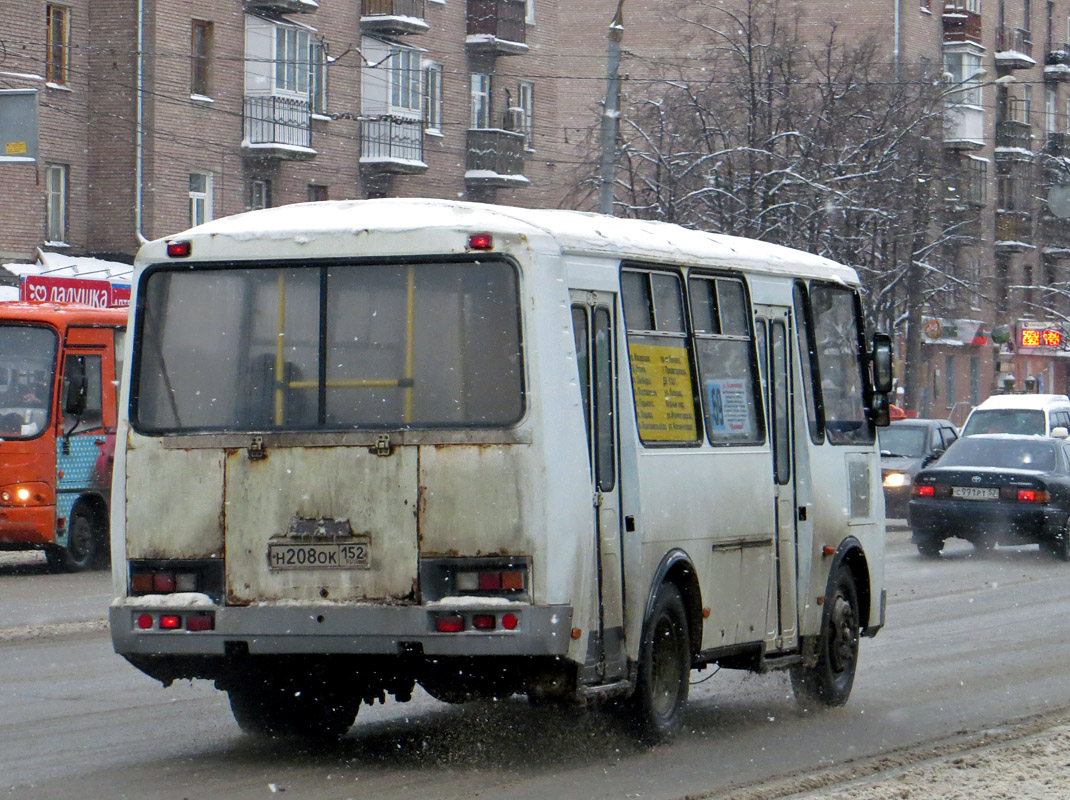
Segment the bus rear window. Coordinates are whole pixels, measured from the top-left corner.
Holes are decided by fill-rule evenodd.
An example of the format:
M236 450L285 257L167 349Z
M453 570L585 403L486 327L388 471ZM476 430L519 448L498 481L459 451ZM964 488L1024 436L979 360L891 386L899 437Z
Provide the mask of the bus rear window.
M518 422L524 410L517 276L510 264L492 261L476 263L364 264L262 268L159 270L147 274L142 292L146 299L140 318L133 400L134 425L143 431L396 428L437 427L504 427Z

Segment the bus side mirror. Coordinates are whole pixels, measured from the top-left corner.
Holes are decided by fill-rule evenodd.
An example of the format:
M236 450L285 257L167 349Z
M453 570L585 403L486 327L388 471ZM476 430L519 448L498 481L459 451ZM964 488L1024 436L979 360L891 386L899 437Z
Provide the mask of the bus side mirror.
M66 360L64 380L64 411L65 415L77 418L82 416L86 409L88 400L88 387L86 369L86 361L84 356L71 356Z
M874 333L871 356L873 368L874 391L885 395L893 389L893 370L891 337L884 333Z
M874 393L873 398L871 412L871 418L874 425L878 427L887 427L890 423L890 407L887 393Z

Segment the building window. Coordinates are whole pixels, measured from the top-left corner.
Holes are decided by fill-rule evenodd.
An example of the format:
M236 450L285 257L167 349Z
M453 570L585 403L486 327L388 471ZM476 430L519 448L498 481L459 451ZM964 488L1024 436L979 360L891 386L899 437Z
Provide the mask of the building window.
M308 184L307 190L308 194L307 194L309 202L325 201L329 199L328 186L319 184Z
M425 63L424 68L424 82L425 86L424 105L424 114L425 130L436 133L441 133L442 97L442 65L435 63Z
M46 202L46 240L51 243L66 243L67 232L68 165L52 164L45 168Z
M47 39L46 44L46 81L55 85L67 86L69 82L69 28L70 10L63 6L48 4L46 10Z
M969 300L970 304L973 309L978 309L980 304L981 296L981 283L982 279L981 258L976 255L971 255L966 257L965 264L965 283L969 289Z
M534 83L527 81L521 81L518 85L518 105L522 110L521 129L525 137L525 145L527 149L534 149Z
M491 108L491 75L482 73L472 73L471 78L471 128L476 129L490 128Z
M199 20L192 20L191 62L191 95L210 96L211 91L210 84L211 51L212 45L213 26L211 22Z
M927 11L931 11L931 0L920 0L920 8Z
M249 199L248 208L252 210L268 208L272 206L271 193L271 181L268 179L254 179L250 181L249 190Z
M312 104L312 113L327 116L327 56L325 44L320 40L310 37L311 100Z
M402 49L394 52L390 60L390 85L391 89L390 100L391 110L396 110L418 114L421 109L421 95L420 84L421 74L419 64L419 53L414 50Z
M278 90L307 96L309 89L310 70L309 66L310 50L310 35L308 31L286 26L279 25L276 30L275 83Z
M945 70L951 77L949 83L951 87L948 91L947 102L953 105L968 105L980 107L982 102L982 90L980 84L981 54L967 50L947 50L944 54L944 64Z
M1057 97L1055 87L1050 85L1045 85L1045 108L1044 121L1046 133L1054 133L1057 129L1057 125L1056 121L1057 115Z
M960 195L960 201L964 204L972 206L984 206L987 201L987 178L988 160L983 158L968 155L964 167L964 173L961 177L962 185L962 191Z
M190 227L202 224L212 219L212 198L213 178L212 174L204 172L194 172L189 174L189 193Z
M525 0L525 20L526 24L535 24L535 0Z

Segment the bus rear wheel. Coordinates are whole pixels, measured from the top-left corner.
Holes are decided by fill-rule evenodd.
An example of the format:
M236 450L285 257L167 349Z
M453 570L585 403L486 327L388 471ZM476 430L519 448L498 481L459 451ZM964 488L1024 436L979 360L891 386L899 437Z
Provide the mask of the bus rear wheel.
M670 740L681 729L688 693L691 659L687 617L682 595L674 585L666 583L660 587L650 614L644 624L639 656L638 671L635 691L629 702L628 713L639 738L650 745Z
M261 679L230 686L227 691L233 716L243 732L250 735L277 738L303 738L323 740L337 739L351 727L359 709L359 699L345 698L329 692L310 690L288 680Z
M93 516L84 509L80 509L73 512L70 519L66 546L54 546L45 551L50 570L57 572L79 572L104 566L107 554L105 534L101 526L95 522Z
M796 699L802 704L815 703L828 707L842 706L847 702L852 688L858 660L860 625L860 614L854 577L848 568L841 564L830 578L824 604L825 611L819 636L817 662L812 667L802 666L792 667L791 680Z

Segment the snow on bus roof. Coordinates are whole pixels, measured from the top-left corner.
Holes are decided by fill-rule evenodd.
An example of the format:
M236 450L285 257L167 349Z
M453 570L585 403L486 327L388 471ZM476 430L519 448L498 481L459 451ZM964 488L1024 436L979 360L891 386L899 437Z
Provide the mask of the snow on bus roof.
M754 268L769 272L803 273L856 284L855 270L820 256L771 243L689 229L670 223L613 217L582 211L535 209L426 198L387 198L383 199L311 202L263 209L217 219L165 239L226 238L236 242L268 240L279 244L286 239L305 246L328 234L334 242L346 233L355 237L371 231L398 234L413 233L433 228L479 232L523 234L530 239L540 233L553 237L562 251L574 253L615 253L628 258Z

